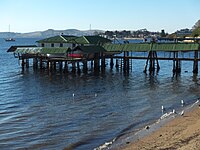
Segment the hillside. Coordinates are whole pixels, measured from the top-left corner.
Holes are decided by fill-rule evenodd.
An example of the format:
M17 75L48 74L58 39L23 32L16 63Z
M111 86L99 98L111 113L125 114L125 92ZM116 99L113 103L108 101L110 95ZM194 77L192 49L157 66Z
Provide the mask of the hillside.
M18 38L45 38L58 35L62 34L62 33L66 35L72 35L76 36L89 35L93 35L95 31L96 32L103 32L105 31L97 30L88 30L82 31L75 29L59 30L47 29L49 30L44 31L40 31L25 33L19 33L9 32L11 33L7 32L0 32L0 38L5 38L9 37Z

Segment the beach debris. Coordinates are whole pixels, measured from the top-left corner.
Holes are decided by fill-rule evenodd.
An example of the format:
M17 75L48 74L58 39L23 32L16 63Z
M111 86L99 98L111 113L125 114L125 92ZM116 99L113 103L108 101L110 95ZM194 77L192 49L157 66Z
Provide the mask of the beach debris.
M180 115L183 116L184 115L184 111L185 110L181 111Z
M129 140L128 142L127 140L126 144L130 144Z
M172 112L167 113L163 114L160 118L161 120L168 117L174 113Z
M102 145L97 148L93 149L96 150L101 150L105 149L109 146L112 145L113 142L112 141L110 142L106 142Z
M150 129L150 126L146 126L145 128L146 130Z
M185 103L184 100L181 100L181 104L183 107Z

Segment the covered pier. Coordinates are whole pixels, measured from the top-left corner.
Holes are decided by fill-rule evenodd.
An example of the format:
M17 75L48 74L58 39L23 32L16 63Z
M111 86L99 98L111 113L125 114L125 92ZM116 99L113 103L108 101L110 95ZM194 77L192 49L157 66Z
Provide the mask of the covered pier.
M14 52L14 56L20 60L22 68L26 67L27 69L29 66L29 59L33 59L33 67L35 68L39 67L42 69L56 69L58 65L60 69L69 72L69 65L71 66L72 72L81 71L81 65L84 73L88 71L88 61L92 68L93 66L95 71L104 71L106 66L106 59L108 59L110 63L110 68L112 69L114 65L121 68L125 72L129 72L129 70L132 66L132 60L137 59L143 59L147 61L144 65L144 72L148 72L146 71L149 70L149 72L159 71L160 67L159 60L169 60L173 61L172 68L174 73L181 73L181 61L193 61L193 73L198 73L198 63L200 59L200 43L153 43L155 42L147 43L127 43L123 44L101 43L97 41L94 45L90 45L89 40L81 39L73 39L73 45L75 41L77 45L74 47L44 47L16 46L14 50L12 48L12 52ZM90 40L92 40L91 36ZM79 64L82 63L82 65Z

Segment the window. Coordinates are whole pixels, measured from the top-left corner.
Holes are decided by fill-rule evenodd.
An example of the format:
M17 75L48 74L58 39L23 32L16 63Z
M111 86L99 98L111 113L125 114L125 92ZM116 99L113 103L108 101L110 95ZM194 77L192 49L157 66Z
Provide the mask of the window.
M51 43L51 47L54 47L54 43Z
M63 43L60 43L60 47L63 47Z
M43 44L42 42L41 47L44 47L44 43Z

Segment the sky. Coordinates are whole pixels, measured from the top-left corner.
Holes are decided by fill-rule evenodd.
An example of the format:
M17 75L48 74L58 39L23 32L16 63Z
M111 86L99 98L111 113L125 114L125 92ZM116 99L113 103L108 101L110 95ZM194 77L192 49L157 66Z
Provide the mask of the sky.
M70 29L88 30L91 29L107 30L111 31L120 30L137 30L145 28L150 31L160 31L163 29L168 33L172 33L178 30L192 27L200 18L200 0L0 0L0 32L8 32L10 27L10 31L22 33L38 31L43 31L49 29L61 30Z

